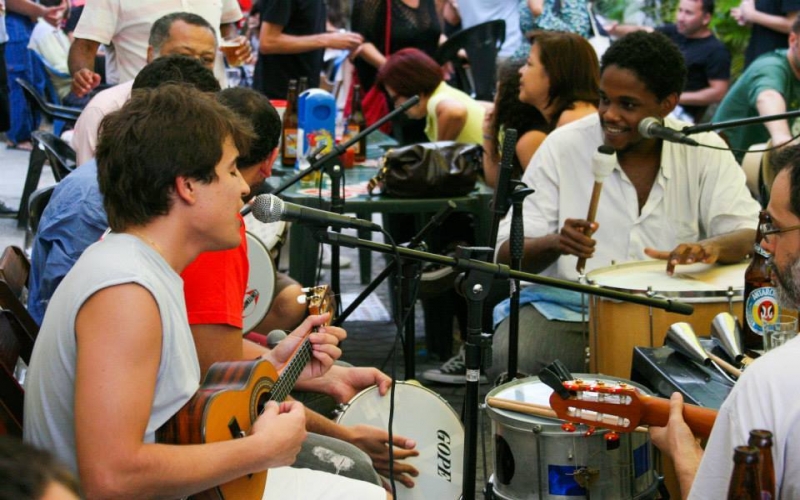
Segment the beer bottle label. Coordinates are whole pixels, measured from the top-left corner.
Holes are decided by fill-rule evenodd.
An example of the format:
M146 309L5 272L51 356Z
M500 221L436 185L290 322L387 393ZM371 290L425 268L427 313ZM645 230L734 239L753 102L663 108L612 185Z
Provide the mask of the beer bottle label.
M770 258L770 254L761 247L760 243L756 242L754 246L754 251L761 256L765 258Z
M764 325L776 322L780 313L780 307L777 301L775 287L767 286L754 289L746 299L746 318L747 324L752 332L763 337Z
M347 139L351 138L357 135L361 131L360 129L361 127L357 124L348 124L347 129ZM360 154L360 140L351 146L353 148L356 155Z
M285 157L290 158L296 158L297 154L297 129L286 129L284 138L285 142Z

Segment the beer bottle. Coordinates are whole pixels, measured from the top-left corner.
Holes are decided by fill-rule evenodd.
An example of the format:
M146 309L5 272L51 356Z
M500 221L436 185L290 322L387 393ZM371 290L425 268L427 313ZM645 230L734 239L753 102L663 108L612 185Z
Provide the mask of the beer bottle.
M772 453L772 433L767 430L751 430L748 442L749 445L758 449L760 456L760 464L761 500L772 500L776 498L776 490L775 474Z
M761 491L761 486L759 472L759 452L756 448L749 446L739 446L735 448L734 459L734 467L728 491L728 500L756 500L760 499Z
M760 245L762 237L760 229L762 223L770 222L770 215L765 211L761 211L759 218L759 225L754 246L754 253L751 261L745 272L744 298L743 305L744 309L743 322L741 331L743 348L752 349L762 349L764 345L763 341L764 325L776 321L780 313L780 307L777 300L775 288L771 285L767 264L769 255Z
M299 82L297 86L297 93L299 96L303 92L308 89L308 78L304 76L299 78Z
M361 87L357 83L353 88L351 107L351 112L345 121L345 125L344 140L346 141L355 136L366 128L366 120L362 109L361 94ZM353 145L355 155L354 162L364 162L366 159L366 136L363 136L357 143Z
M297 99L298 95L297 88L297 81L293 79L289 81L287 100L287 106L284 114L283 121L281 148L281 165L288 168L294 168L297 157L297 140L298 118Z

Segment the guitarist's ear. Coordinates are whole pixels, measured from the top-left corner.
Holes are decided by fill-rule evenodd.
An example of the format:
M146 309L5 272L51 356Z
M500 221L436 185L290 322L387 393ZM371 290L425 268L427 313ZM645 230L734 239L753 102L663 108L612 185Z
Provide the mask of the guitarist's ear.
M195 204L197 200L196 197L197 193L195 184L198 180L187 177L177 176L174 182L176 198L190 205Z

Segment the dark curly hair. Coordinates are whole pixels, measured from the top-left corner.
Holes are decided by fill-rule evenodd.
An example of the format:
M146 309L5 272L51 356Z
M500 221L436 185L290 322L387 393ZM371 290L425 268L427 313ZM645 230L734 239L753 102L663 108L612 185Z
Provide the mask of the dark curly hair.
M629 34L614 42L604 54L601 61L601 74L610 66L615 65L620 68L632 71L660 101L672 94L680 94L683 90L686 81L687 71L684 58L678 47L666 36L658 32L649 33L642 31L637 31Z
M491 134L494 138L493 145L496 154L500 149L498 136L501 129L515 129L520 137L530 130L538 130L546 133L551 129L541 112L534 106L523 102L519 100L520 86L520 79L519 70L525 63L525 59L515 58L503 62L498 70L498 84L493 119L491 126ZM514 175L521 177L522 167L515 154L513 158Z

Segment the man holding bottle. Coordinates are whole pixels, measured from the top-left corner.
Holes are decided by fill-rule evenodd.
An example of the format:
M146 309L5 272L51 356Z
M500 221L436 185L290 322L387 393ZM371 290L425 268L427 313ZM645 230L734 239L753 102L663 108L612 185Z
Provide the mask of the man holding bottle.
M800 356L800 340L794 338L781 348L768 352L749 366L721 407L705 451L701 449L683 418L683 399L678 392L671 396L669 424L664 428L651 428L653 443L673 459L683 497L694 499L719 498L727 489L733 469L733 451L736 446L746 443L752 429L766 429L773 433L773 457L775 473L777 498L800 498L800 428L795 424L800 421L800 400L790 396L796 389L796 382L800 376L797 360ZM795 309L800 308L800 204L797 193L800 188L800 146L791 146L772 159L779 171L772 188L772 194L767 210L771 221L761 225L761 246L770 255L769 264L781 306Z

